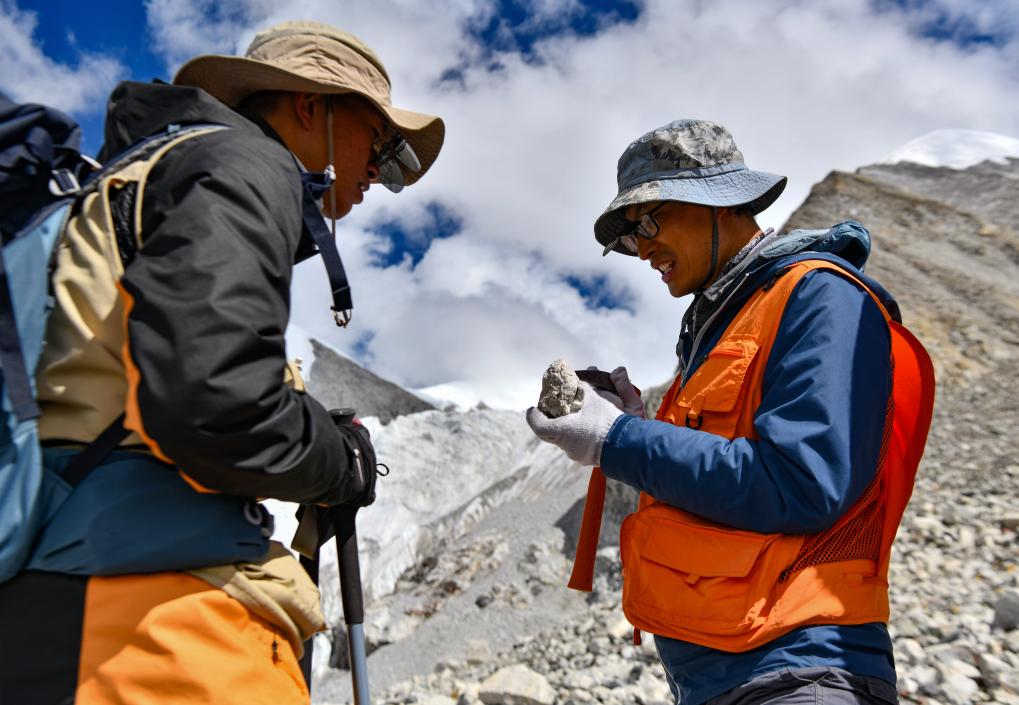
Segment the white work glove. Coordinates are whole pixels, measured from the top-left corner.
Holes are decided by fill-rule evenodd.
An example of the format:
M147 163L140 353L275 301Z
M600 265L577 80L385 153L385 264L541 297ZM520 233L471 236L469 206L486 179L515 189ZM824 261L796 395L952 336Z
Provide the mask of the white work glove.
M542 440L558 446L574 461L587 466L599 465L603 443L614 422L622 413L609 402L594 392L591 386L585 382L580 382L584 389L584 399L582 408L578 411L558 418L550 418L533 406L526 411L526 419L533 432Z
M597 394L609 401L624 413L646 419L646 414L644 404L628 377L625 367L619 366L609 374L618 395L606 390L600 389L595 390ZM593 366L587 369L598 369Z

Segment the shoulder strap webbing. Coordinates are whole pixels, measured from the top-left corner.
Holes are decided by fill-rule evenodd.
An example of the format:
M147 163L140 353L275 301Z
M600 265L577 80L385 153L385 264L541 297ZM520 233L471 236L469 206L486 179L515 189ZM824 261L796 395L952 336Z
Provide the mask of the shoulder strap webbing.
M333 236L316 204L316 199L329 188L330 184L316 180L319 175L306 173L303 177L303 195L302 212L304 224L321 254L328 275L333 302L332 310L337 324L342 326L348 320L353 307L349 283Z
M130 433L123 425L126 414L122 414L109 426L90 444L86 447L69 462L61 477L72 486L77 486L116 449L119 445Z

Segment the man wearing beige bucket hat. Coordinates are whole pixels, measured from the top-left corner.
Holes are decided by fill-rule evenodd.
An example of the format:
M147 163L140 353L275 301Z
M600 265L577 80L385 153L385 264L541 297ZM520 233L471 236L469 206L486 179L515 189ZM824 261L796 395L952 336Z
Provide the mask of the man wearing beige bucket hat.
M41 439L56 454L102 448L96 469L72 480L68 464L53 467L55 487L69 495L41 531L38 549L23 571L4 584L0 620L24 648L5 650L2 695L5 702L114 704L307 703L310 695L298 662L306 639L324 627L317 589L284 547L271 541L272 519L255 499L269 497L320 507L364 503L371 493L360 459L373 456L366 432L335 424L326 409L305 392L297 369L286 361L284 336L290 312L290 283L294 263L321 252L330 280L333 315L340 326L349 322L353 302L336 245L323 217L342 218L374 182L396 191L421 179L441 150L445 130L440 118L393 107L388 74L376 54L351 34L313 22L287 22L257 34L244 56L200 56L184 64L172 83L121 83L110 97L102 159L108 166L68 223L53 281L55 304L37 377Z

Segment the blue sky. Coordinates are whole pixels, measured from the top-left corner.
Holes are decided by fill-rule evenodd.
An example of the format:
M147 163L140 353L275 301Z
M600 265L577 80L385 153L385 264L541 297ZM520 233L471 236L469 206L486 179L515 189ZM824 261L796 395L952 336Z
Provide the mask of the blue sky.
M48 57L59 63L76 66L82 53L108 55L119 61L125 68L124 79L142 81L171 79L163 58L154 52L144 4L141 0L105 0L99 3L85 3L74 0L26 0L17 4L20 8L37 13L39 22L35 36L36 42ZM495 71L498 67L498 55L506 52L517 53L533 61L539 61L534 52L535 43L558 34L590 36L615 23L632 21L638 17L640 10L638 4L629 0L582 0L576 10L540 24L530 22L529 3L515 0L499 0L492 15L470 20L464 25L465 32L483 48ZM102 112L98 105L96 109L72 111L83 128L85 151L95 154L102 142ZM445 75L448 80L456 80L463 66L449 66Z
M102 3L89 3L70 0L34 1L19 3L23 9L37 12L40 17L35 40L47 56L59 63L77 67L81 53L110 55L125 67L124 79L147 81L157 78L168 80L163 60L151 51L144 4L136 0L109 0ZM83 127L84 151L95 154L102 142L103 105L99 103L94 109L73 111L73 115Z
M935 129L962 128L1019 136L1019 0L560 0L356 1L320 3L301 0L159 0L82 3L65 0L0 0L0 89L21 100L46 102L71 112L84 126L86 152L99 149L104 99L118 79L168 79L184 59L202 53L241 53L259 29L286 19L317 19L354 32L379 53L393 78L394 104L443 116L448 130L442 154L425 179L397 196L376 188L336 229L354 288L355 321L343 332L331 323L325 277L318 262L302 263L293 279L292 351L307 356L307 337L317 337L403 385L441 388L464 403L483 398L493 406L524 406L547 362L557 357L610 369L625 363L640 387L663 382L675 367L673 344L686 302L670 299L656 274L638 259L602 255L592 236L592 222L615 194L615 163L624 147L643 132L681 117L713 118L731 129L750 166L790 176L787 191L761 218L761 225L779 227L818 181L834 169L849 170L883 159L905 143Z

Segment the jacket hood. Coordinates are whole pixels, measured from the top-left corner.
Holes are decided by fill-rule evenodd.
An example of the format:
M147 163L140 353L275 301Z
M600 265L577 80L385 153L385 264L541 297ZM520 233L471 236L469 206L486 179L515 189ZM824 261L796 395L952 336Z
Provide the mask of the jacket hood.
M703 294L707 301L714 302L724 297L736 283L742 281L749 273L755 273L788 257L808 252L827 253L840 257L862 272L871 250L871 240L869 231L856 221L844 221L827 230L794 230L784 234L772 233L762 238L740 262L711 285Z
M254 124L201 89L184 86L176 86L158 82L144 83L126 81L118 84L109 98L104 135L104 144L99 153L99 161L105 162L144 138L164 131L171 125L216 124L253 129L259 129Z
M833 254L845 260L862 272L871 250L871 238L868 230L856 221L844 221L827 230L793 230L766 243L757 257L760 261L769 261L806 252L816 252Z
M824 259L848 265L875 293L896 320L901 320L898 306L894 299L883 287L862 273L871 251L871 238L868 230L856 221L844 221L826 230L795 230L782 234L773 232L762 237L742 259L695 299L684 314L680 337L676 350L684 369L689 364L685 350L691 341L702 333L702 328L711 320L718 319L711 327L727 322L729 316L720 316L722 308L733 312L739 309L752 294L780 270L798 261L809 259Z

